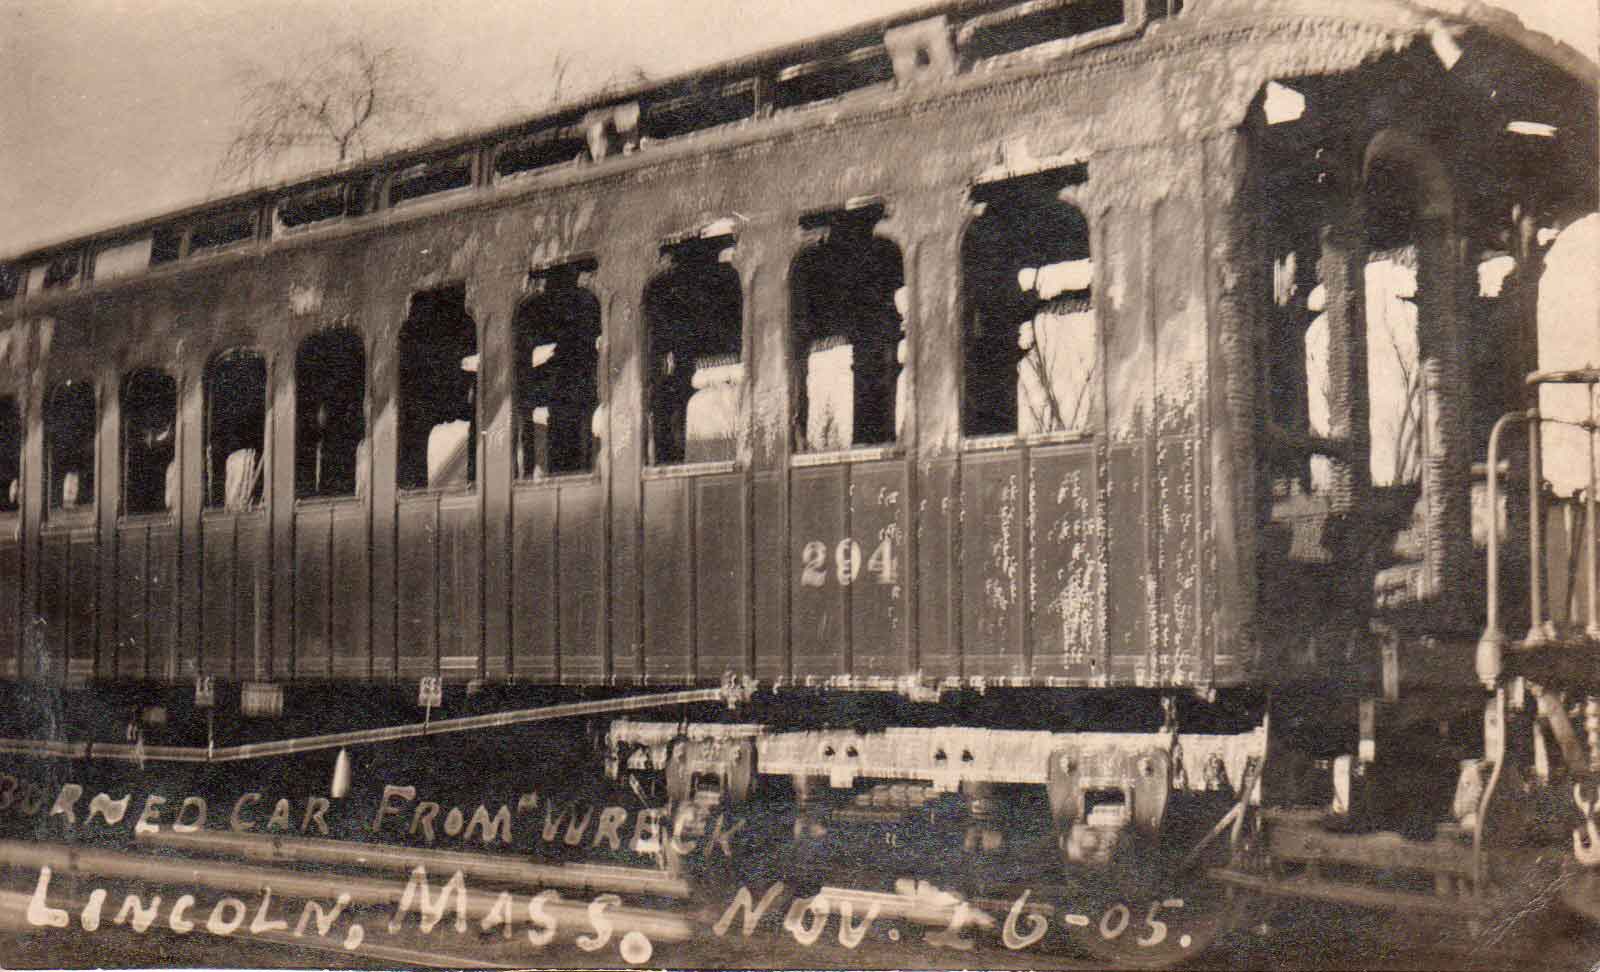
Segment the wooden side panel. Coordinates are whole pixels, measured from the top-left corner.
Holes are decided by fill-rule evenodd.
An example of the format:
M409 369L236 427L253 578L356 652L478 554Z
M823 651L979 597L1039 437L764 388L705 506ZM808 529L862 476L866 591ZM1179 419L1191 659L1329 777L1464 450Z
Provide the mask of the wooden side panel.
M558 628L556 550L557 491L552 488L517 490L513 495L511 618L513 645L512 669L518 680L553 681L560 677L556 639Z
M178 569L178 530L172 522L151 524L147 533L146 574L146 610L148 640L145 655L146 676L179 679L192 677L194 671L180 667L177 623ZM192 664L193 651L185 652L185 660Z
M295 671L297 676L313 678L326 676L330 672L331 654L328 639L328 617L330 604L331 512L325 507L313 507L297 511L294 528L295 568L293 572Z
M761 473L753 478L753 572L755 677L764 680L775 680L789 676L787 627L785 620L786 579L792 566L786 559L783 538L788 513L783 507L783 486L781 474Z
M68 584L72 587L66 605L68 617L67 674L71 680L84 680L94 676L96 630L99 604L97 586L94 582L98 569L98 545L94 528L72 531L70 539Z
M231 519L205 518L202 522L200 577L200 670L204 673L227 677L233 677L237 671L233 640L233 532L234 524Z
M151 661L146 628L148 600L146 561L148 550L148 531L143 523L119 524L116 536L116 585L112 592L115 615L114 652L114 671L120 678L141 679L146 676Z
M39 594L38 620L42 627L42 657L30 659L31 665L25 674L49 678L60 678L64 671L68 639L68 602L75 596L85 596L88 591L72 589L69 556L69 539L64 532L44 532L40 538L38 574Z
M681 682L691 677L692 557L690 530L690 480L681 478L646 480L643 490L644 537L642 550L643 612L648 679L658 682Z
M905 520L907 465L901 460L856 465L851 468L851 559L858 548L860 557L850 589L853 675L897 677L906 672L906 628L909 597L903 581L902 559L906 550L907 529ZM837 549L835 553L835 579L839 579Z
M558 517L560 586L559 599L561 670L563 680L590 683L600 682L606 675L603 632L605 603L603 583L607 553L605 547L605 487L599 484L561 486Z
M399 502L397 514L397 639L398 675L403 680L412 680L437 673L437 650L436 646L438 546L437 500L433 497L404 497Z
M1194 684L1208 668L1202 653L1201 620L1204 605L1200 602L1202 569L1197 542L1199 442L1195 437L1162 437L1157 444L1157 491L1158 539L1160 554L1156 604L1158 675L1162 682L1181 685Z
M477 495L451 496L441 501L437 535L438 605L437 633L440 670L446 678L465 681L479 675L481 666L483 609L482 591L483 577L482 542Z
M1100 506L1100 488L1096 450L1092 444L1038 448L1030 455L1029 480L1030 604L1033 645L1032 674L1037 679L1063 679L1085 684L1104 676L1105 587L1102 542L1104 523Z
M330 615L331 649L333 656L333 674L337 677L367 678L373 674L373 661L370 643L370 576L367 510L360 504L341 504L333 508L331 528Z
M236 543L234 632L237 656L241 659L241 677L283 679L292 677L292 657L274 656L268 634L268 613L272 578L268 569L269 523L263 514L240 515L237 526Z
M921 467L921 487L914 527L917 532L917 584L914 593L918 615L918 639L914 647L920 669L929 678L955 677L961 674L958 598L959 582L957 485L959 470L957 462L952 459L932 461Z
M23 616L20 599L23 581L21 554L21 544L14 539L8 525L5 536L0 536L0 677L13 678L18 677L22 655L22 624Z
M961 502L961 560L964 663L965 675L997 678L1025 675L1022 639L1022 599L1025 592L1024 528L1027 521L1021 455L1015 450L970 454L963 459Z
M695 482L695 618L694 631L697 680L715 681L727 672L747 674L748 627L746 586L748 546L747 495L742 474L698 478Z
M1131 681L1148 667L1146 655L1148 645L1147 514L1146 486L1143 473L1143 445L1137 442L1116 444L1108 450L1105 490L1107 589L1106 621L1110 673L1113 679Z
M823 677L849 673L850 655L848 588L840 584L835 557L840 544L849 538L848 467L820 466L794 470L791 476L791 534L790 547L791 637L794 677Z
M1152 266L1155 339L1155 420L1152 436L1155 502L1152 547L1158 551L1154 621L1155 680L1164 684L1187 685L1206 679L1211 665L1205 657L1202 618L1204 614L1203 565L1199 544L1201 476L1199 438L1206 422L1207 340L1204 217L1195 189L1200 180L1196 177L1179 181L1183 188L1169 195L1154 212L1156 255Z

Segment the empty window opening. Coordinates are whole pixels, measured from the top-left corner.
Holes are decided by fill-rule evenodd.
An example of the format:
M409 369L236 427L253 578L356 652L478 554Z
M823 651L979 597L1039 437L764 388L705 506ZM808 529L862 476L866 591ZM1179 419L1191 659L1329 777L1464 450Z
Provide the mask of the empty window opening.
M231 212L212 217L195 224L190 235L189 252L194 253L201 250L221 248L252 239L256 231L256 213L252 210Z
M262 500L265 473L266 363L261 353L242 349L225 352L211 361L205 375L207 507L236 511L247 510L258 506Z
M523 304L516 315L516 367L517 477L534 478L593 470L600 445L599 431L594 427L599 398L598 371L601 330L600 305L594 296L580 285L580 275L587 267L571 265L540 274L534 279L536 294Z
M739 276L727 262L732 252L733 237L698 238L665 249L672 267L652 281L645 294L645 310L649 339L649 462L656 465L727 460L735 457L740 393L743 382L742 345L742 298Z
M16 399L8 396L0 398L0 513L16 512L21 502L21 457L23 428Z
M48 290L70 286L78 279L81 263L79 254L73 253L54 257L46 266L43 279L43 289Z
M1417 483L1421 476L1423 449L1423 395L1418 328L1416 247L1406 246L1395 250L1371 254L1365 268L1365 285L1371 449L1369 468L1372 484L1379 488Z
M349 193L345 184L337 183L302 192L281 200L276 207L277 223L286 228L294 228L341 217L353 211L349 207Z
M901 371L905 350L901 305L905 302L901 253L895 243L873 236L873 229L884 213L880 206L822 216L812 222L826 232L823 241L797 256L791 277L792 343L795 365L795 447L797 451L829 451L895 442L903 419Z
M178 260L182 255L184 234L182 229L177 227L163 227L155 231L152 236L150 263L153 266Z
M104 281L128 276L142 272L151 263L152 237L147 236L110 244L98 250L94 255L92 276L95 281Z
M471 185L473 177L472 155L463 155L448 159L414 165L396 173L390 186L389 195L390 205L396 205L414 199Z
M297 352L295 370L296 406L296 498L358 495L365 491L366 423L365 413L366 361L361 336L347 329L335 328L307 336Z
M505 143L496 152L493 165L495 177L502 178L554 166L586 160L588 156L588 140L579 132L564 128L557 128L543 131Z
M785 67L777 73L773 96L774 107L780 109L792 108L830 100L869 86L894 81L893 65L887 50L880 44L850 50L831 57Z
M1017 51L1048 41L1076 36L1122 24L1126 15L1123 0L1080 0L1066 3L1023 3L992 13L971 18L958 32L958 39L965 56L976 60Z
M123 481L123 512L127 514L148 514L172 510L176 504L178 480L175 458L177 388L174 378L162 372L148 369L132 372L124 378L121 394Z
M1099 335L1092 304L1093 265L1088 224L1082 213L1059 198L1065 186L1084 180L1086 169L1073 167L976 187L972 196L982 211L969 230L962 247L963 322L965 374L961 426L966 436L1087 431L1098 421L1100 373Z
M1327 321L1322 316L1326 290L1319 285L1317 269L1319 248L1314 234L1307 234L1277 254L1272 262L1274 302L1267 334L1264 383L1267 389L1269 434L1264 457L1274 496L1280 499L1308 493L1326 486L1331 475L1324 456L1312 454L1312 437L1329 437Z
M1367 387L1365 391L1370 449L1366 459L1371 484L1379 489L1416 484L1420 480L1423 454L1423 403L1417 309L1414 301L1417 287L1415 249L1408 247L1371 254L1364 268ZM1284 354L1276 365L1273 386L1275 421L1283 431L1310 436L1310 445L1333 438L1333 410L1337 395L1331 375L1330 323L1324 312L1323 292L1319 286L1308 294L1304 311L1315 316L1302 325L1302 373L1290 376L1291 360ZM1311 454L1303 482L1305 492L1322 493L1331 483L1334 472L1333 459L1325 453ZM1291 382L1292 377L1300 379L1298 389Z
M44 415L49 508L53 510L69 510L92 507L94 500L96 397L92 384L83 380L68 380L53 386L46 399Z
M414 295L410 312L401 330L399 349L399 447L397 461L397 486L402 489L465 487L475 482L477 426L476 399L479 364L476 324L466 310L464 287L458 286Z
M752 117L758 108L756 98L759 85L756 80L749 78L731 82L717 78L696 78L654 95L643 107L640 129L644 137L661 140L679 136Z

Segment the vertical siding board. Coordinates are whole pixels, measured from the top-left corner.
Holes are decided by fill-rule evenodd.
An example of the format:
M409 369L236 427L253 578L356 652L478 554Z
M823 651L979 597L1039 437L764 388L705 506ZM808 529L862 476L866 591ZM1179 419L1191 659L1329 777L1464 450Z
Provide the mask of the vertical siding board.
M1146 543L1147 519L1146 484L1144 480L1142 443L1113 444L1108 451L1105 486L1107 590L1106 623L1110 676L1120 682L1133 682L1137 672L1145 672L1149 639L1148 632Z
M235 645L241 656L250 660L246 668L250 677L283 680L293 677L291 654L275 651L270 636L269 612L272 578L268 548L271 541L270 524L265 515L253 513L238 517L236 534Z
M1165 684L1190 685L1206 677L1210 667L1201 656L1202 565L1197 543L1201 483L1196 471L1201 458L1200 437L1206 397L1207 323L1203 239L1204 215L1194 190L1201 180L1198 170L1154 211L1153 234L1161 249L1152 266L1156 360L1155 421L1151 434L1155 451L1155 539L1158 552L1157 602L1155 607L1157 679Z
M20 674L22 620L23 616L21 609L22 573L21 544L8 535L0 538L0 677L15 678ZM8 533L12 528L9 523L4 528Z
M470 287L473 316L482 323L480 382L484 434L480 471L481 495L481 625L480 672L489 681L503 681L507 675L512 648L509 621L511 562L511 540L507 533L511 520L511 495L513 472L513 383L515 356L510 312L520 295L521 273L506 274L498 262L481 264L487 272Z
M523 681L554 681L560 677L557 661L557 598L556 531L557 491L552 488L516 490L513 500L513 554L511 594L511 617L513 648L512 667L517 679Z
M1199 559L1195 541L1195 521L1198 484L1195 472L1198 456L1197 440L1188 436L1160 437L1157 442L1157 535L1160 546L1157 617L1160 629L1157 633L1158 677L1166 684L1189 685L1202 675L1202 663L1199 653Z
M917 541L917 585L914 595L919 616L917 649L920 667L925 676L932 678L960 677L961 673L957 595L957 514L959 498L955 493L958 467L954 458L922 463L918 469L922 479L916 519Z
M180 670L177 665L177 654L178 532L171 522L150 525L147 537L147 554L145 562L147 572L145 608L148 620L148 639L143 655L142 663L145 676L181 680L194 672ZM192 660L192 651L187 657Z
M594 684L604 680L606 668L603 629L607 604L602 583L606 567L605 488L602 484L561 486L558 515L560 572L559 609L560 626L558 643L561 654L561 672L564 681Z
M848 589L839 584L835 558L839 543L848 537L849 525L848 467L837 466L799 468L792 473L790 562L791 608L791 638L795 678L822 677L846 674L849 654Z
M906 670L906 634L909 594L904 585L906 544L907 464L899 459L886 462L856 465L851 468L852 486L850 491L852 539L860 546L860 571L849 588L851 603L852 675L897 677Z
M783 473L758 473L753 478L753 570L755 677L766 682L789 676L788 655L788 629L785 619L785 600L787 579L791 565L786 562L783 535L787 514L783 504Z
M366 526L366 510L360 504L342 504L332 509L330 568L329 582L332 588L330 628L333 674L338 677L367 678L372 674L373 661L369 639L370 588Z
M262 545L255 556L271 567L260 595L266 602L257 609L268 633L261 634L271 653L273 677L326 676L328 669L326 635L320 626L315 634L323 652L316 662L302 663L296 658L298 624L310 622L297 616L296 580L295 493L295 402L294 346L286 343L282 352L270 360L267 377L267 408L263 440L267 473L263 496L265 506ZM324 515L322 555L326 557L326 519ZM318 613L318 624L326 615L325 610Z
M201 526L200 561L201 590L200 605L200 641L205 672L226 677L238 675L233 639L233 542L231 521L206 517Z
M481 665L483 604L482 599L482 552L478 498L474 493L442 499L439 506L436 559L438 600L437 651L441 672L451 679L466 680L477 676Z
M74 531L65 539L68 546L66 558L67 568L66 582L71 586L65 606L67 616L66 671L73 679L85 679L93 676L96 650L99 592L92 579L96 577L98 565L96 531L92 527Z
M147 574L145 568L149 540L146 526L142 524L122 524L117 528L116 549L116 570L118 582L113 589L115 604L115 625L110 654L105 662L114 664L116 675L137 680L146 676L149 647L146 636Z
M68 540L64 533L56 531L43 531L40 542L39 589L39 623L43 625L42 652L34 661L34 673L45 679L58 678L63 670L68 635L66 602L74 594L69 588Z
M1100 507L1100 488L1095 445L1085 444L1035 449L1031 457L1029 491L1029 540L1031 547L1029 606L1032 613L1032 673L1036 679L1066 679L1086 685L1102 675L1103 635L1105 629L1104 564L1101 555L1101 535L1104 525Z
M690 481L683 478L646 480L643 490L644 539L641 554L643 593L644 640L648 650L646 675L651 682L682 682L692 677L690 662L691 617L690 506Z
M696 579L694 636L696 645L694 677L700 681L715 681L727 672L746 674L747 617L746 581L747 519L747 499L743 474L699 478L694 483L695 553L694 574Z
M331 556L329 533L331 514L327 508L321 506L297 511L294 527L294 570L292 574L295 636L294 653L296 675L315 679L327 674L330 661L327 634Z
M643 630L644 568L649 556L643 549L641 467L643 456L643 386L641 300L646 283L655 271L653 243L616 234L607 239L607 250L599 256L594 284L603 309L602 326L603 338L601 392L605 422L604 455L600 458L604 495L598 515L606 518L599 533L610 549L601 569L609 580L606 592L609 624L606 635L614 659L632 655L637 676L653 654Z
M1021 617L1025 584L1023 546L1025 539L1026 516L1022 458L1018 450L966 455L962 464L961 523L961 566L964 666L966 675L993 678L1019 677L1025 674Z
M436 588L438 568L437 543L437 498L429 496L403 498L398 505L396 560L397 577L396 590L397 609L396 630L397 672L404 682L437 673L436 629L438 609Z

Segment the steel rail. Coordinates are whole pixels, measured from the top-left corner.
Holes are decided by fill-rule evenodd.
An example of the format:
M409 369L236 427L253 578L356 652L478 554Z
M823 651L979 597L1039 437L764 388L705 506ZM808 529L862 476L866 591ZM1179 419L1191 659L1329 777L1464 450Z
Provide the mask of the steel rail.
M485 714L220 747L147 746L142 744L79 742L0 738L0 754L62 758L79 760L102 759L139 762L225 763L404 740L438 734L500 728L554 720L709 702L735 703L741 696L741 688L730 679L718 687L570 703Z
M538 864L523 858L338 840L210 831L187 833L166 830L136 835L137 844L190 854L207 854L244 860L288 864L337 865L408 874L418 864L447 873L457 871L477 880L545 887L563 887L597 892L614 891L687 899L690 891L687 879L654 869L598 864Z

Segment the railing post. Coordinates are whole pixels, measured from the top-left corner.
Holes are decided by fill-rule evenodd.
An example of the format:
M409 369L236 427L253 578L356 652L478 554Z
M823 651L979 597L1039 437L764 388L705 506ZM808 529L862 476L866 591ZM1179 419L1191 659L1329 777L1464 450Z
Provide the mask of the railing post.
M1589 417L1585 427L1588 445L1588 486L1585 512L1588 601L1588 616L1585 632L1586 637L1592 640L1600 640L1600 584L1597 584L1596 541L1597 478L1596 473L1596 430L1594 398L1596 386L1591 384L1585 386L1589 404Z
M1499 622L1499 441L1501 433L1507 423L1526 414L1521 412L1510 412L1500 417L1491 429L1488 446L1486 486L1489 524L1488 528L1486 624L1478 644L1475 661L1475 672L1486 689L1493 689L1501 676L1505 637Z
M1530 572L1530 626L1524 642L1529 645L1542 645L1550 639L1550 633L1544 619L1543 588L1543 550L1541 416L1536 406L1528 411L1529 520L1530 524L1529 550Z

